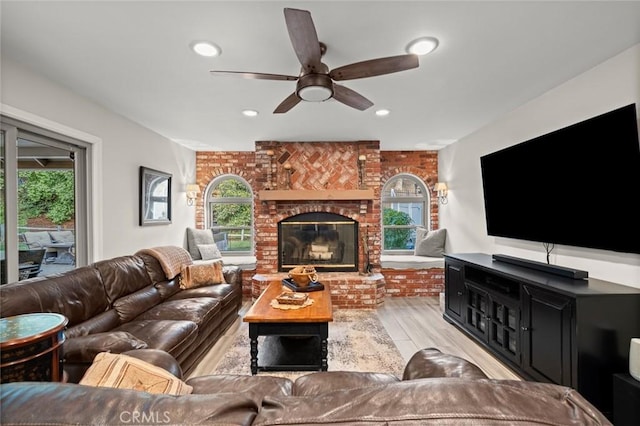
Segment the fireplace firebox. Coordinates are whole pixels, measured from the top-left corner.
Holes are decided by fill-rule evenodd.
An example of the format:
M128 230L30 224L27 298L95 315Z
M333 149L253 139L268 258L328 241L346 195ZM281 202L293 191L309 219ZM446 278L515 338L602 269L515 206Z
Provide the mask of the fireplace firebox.
M299 265L313 265L318 272L353 272L358 270L358 222L344 216L334 213L315 212L299 214L285 219L278 223L278 267L280 272L286 272Z

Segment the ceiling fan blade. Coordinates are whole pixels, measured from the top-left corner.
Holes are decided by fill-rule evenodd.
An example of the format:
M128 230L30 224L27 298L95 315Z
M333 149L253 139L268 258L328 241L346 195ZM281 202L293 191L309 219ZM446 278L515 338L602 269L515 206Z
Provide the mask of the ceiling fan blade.
M419 67L419 61L417 55L409 54L396 56L369 60L343 66L332 70L329 74L332 79L338 81L370 77L402 71Z
M278 74L259 73L249 72L223 71L211 70L210 73L216 75L226 75L239 77L247 79L255 79L276 80L296 81L299 78L295 76L282 75Z
M295 106L301 101L299 97L297 96L295 92L294 92L282 101L274 111L273 113L276 114L281 113L285 113Z
M309 11L289 8L284 8L285 19L289 35L291 41L295 52L301 64L306 72L317 72L322 69L320 44L314 24Z
M363 111L367 109L373 105L371 101L354 91L344 86L334 84L333 87L334 91L333 98L338 101L356 109Z

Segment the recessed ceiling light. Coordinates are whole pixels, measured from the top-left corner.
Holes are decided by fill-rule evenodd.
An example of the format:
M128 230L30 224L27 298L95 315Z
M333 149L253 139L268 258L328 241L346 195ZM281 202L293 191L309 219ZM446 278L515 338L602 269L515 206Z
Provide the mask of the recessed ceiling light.
M374 113L378 116L386 116L390 114L390 110L386 109L381 109L379 110L378 110Z
M406 49L407 53L410 53L418 55L425 55L431 52L437 48L439 43L438 39L431 37L423 37L412 41L408 44Z
M209 57L213 57L221 55L221 48L211 42L205 41L192 42L191 47L193 51L202 56Z
M258 115L259 114L258 111L254 110L247 109L242 111L242 114L248 117L254 117Z

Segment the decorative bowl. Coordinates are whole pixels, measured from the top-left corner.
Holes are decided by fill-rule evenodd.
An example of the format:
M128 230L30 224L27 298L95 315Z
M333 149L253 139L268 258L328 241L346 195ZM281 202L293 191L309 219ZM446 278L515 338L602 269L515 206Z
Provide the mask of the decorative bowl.
M318 279L316 271L313 266L299 266L290 270L288 276L300 287L306 287L311 282L316 282Z

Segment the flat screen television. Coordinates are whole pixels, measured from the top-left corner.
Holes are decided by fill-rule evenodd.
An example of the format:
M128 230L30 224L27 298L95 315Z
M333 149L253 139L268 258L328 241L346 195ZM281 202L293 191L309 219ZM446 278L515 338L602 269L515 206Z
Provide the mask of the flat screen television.
M487 229L488 235L539 242L640 254L640 150L636 104L631 104L481 157L481 168Z

